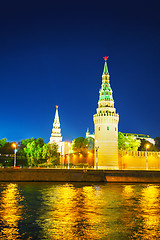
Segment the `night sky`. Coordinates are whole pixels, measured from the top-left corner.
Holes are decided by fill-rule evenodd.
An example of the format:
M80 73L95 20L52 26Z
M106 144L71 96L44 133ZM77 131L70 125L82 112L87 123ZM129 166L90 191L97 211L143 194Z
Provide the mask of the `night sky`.
M108 67L115 106L120 116L119 131L125 132L149 134L153 138L160 135L160 35L160 12L159 0L145 1L140 0L128 1L113 0L107 1L46 1L20 1L6 0L1 2L0 11L0 106L0 139L5 137L10 141L18 141L22 139L42 137L47 144L50 138L55 112L55 106L59 104L59 114L63 140L71 140L80 136L84 136L89 126L90 132L94 132L93 116L96 112L101 84L101 79L104 63L103 56L109 56Z

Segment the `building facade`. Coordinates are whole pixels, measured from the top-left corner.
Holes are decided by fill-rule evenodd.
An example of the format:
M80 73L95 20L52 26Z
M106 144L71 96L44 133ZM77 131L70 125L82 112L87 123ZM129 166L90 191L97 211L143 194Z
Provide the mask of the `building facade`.
M94 166L99 168L100 169L118 169L118 128L119 116L116 112L116 110L114 106L114 102L113 98L112 91L110 84L110 76L108 71L107 62L108 56L103 59L105 60L103 73L102 76L102 81L101 88L99 92L99 98L97 112L93 117L94 122L95 134L95 153Z

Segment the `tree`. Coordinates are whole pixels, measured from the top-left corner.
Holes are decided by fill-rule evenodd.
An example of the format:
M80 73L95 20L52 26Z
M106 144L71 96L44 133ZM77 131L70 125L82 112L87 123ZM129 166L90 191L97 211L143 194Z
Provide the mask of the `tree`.
M140 140L133 138L135 137L129 136L128 137L128 141L127 146L128 144L128 150L133 151L137 151L139 146L140 146L141 142Z
M122 150L126 150L126 138L123 133L119 132L118 133L118 149Z
M0 153L3 154L13 154L13 150L14 151L12 146L12 142L8 142L6 138L2 138L4 139L0 140Z
M24 151L26 155L28 161L28 165L32 167L34 166L38 166L38 164L42 163L42 154L44 142L42 138L37 138L39 139L30 139L32 140L27 143L26 147L24 147ZM25 143L27 142L23 142L23 144Z
M149 145L149 149L148 147L147 151L156 151L156 146L148 141L144 139L142 139L141 142L140 147L139 145L138 151L146 151L146 145Z
M84 152L88 150L88 142L86 138L83 137L79 137L75 139L74 138L72 148L74 152Z
M0 140L0 148L4 146L7 142L7 140L8 139L4 138Z
M54 165L58 165L59 161L58 145L55 143L51 143L53 144L48 143L48 144L43 145L42 152L42 158L47 160L48 165L52 166Z
M157 149L157 151L160 151L160 137L157 137L153 140L155 140L155 145Z
M4 166L13 166L13 156L14 150L12 146L12 142L8 142L6 138L4 138L0 140L0 164Z
M42 138L33 139L32 137L32 139L24 140L21 141L20 150L22 154L24 150L28 163L28 165L32 167L35 166L44 165L45 163L49 163L45 165L57 165L59 160L58 148L57 144L53 143L54 144L45 144Z
M140 146L141 142L142 141L138 140L131 136L126 136L128 137L124 136L124 134L120 132L118 134L118 147L120 150L133 151L137 151L139 146Z
M26 156L26 151L25 153L24 148L26 148L27 144L33 142L34 140L34 138L30 138L32 139L24 139L19 142L18 141L18 145L17 150L18 150L17 155L20 156Z

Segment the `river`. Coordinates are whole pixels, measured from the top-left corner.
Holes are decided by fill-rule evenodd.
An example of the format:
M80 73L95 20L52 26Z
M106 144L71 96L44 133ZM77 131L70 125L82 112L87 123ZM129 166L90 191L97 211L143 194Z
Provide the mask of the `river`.
M87 239L88 240L111 239L115 240L128 239L160 239L160 184L132 184L88 183L90 184L82 183L0 183L0 239L8 239L12 240L21 239L49 239L54 240L64 239L68 240L72 239L77 240Z

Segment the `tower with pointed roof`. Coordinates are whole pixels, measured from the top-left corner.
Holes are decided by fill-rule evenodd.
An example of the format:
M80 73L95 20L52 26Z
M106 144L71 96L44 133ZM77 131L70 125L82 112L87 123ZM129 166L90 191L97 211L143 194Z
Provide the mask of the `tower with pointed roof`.
M61 131L59 117L58 110L58 106L56 106L56 111L54 120L53 125L52 131L49 144L56 143L58 146L58 151L61 157L60 158L60 164L64 163L64 159L62 158L65 154L69 154L71 148L71 144L70 142L62 141Z
M105 62L104 64L104 68L102 76L102 81L101 88L99 92L99 98L97 112L93 117L94 121L95 131L95 154L94 167L98 166L99 169L118 169L118 128L119 116L116 112L116 110L114 107L114 103L111 86L110 85L110 76L108 71L107 62L108 57L104 57Z
M53 125L52 131L50 139L50 143L53 143L54 142L58 144L58 143L62 142L61 130L60 125L58 110L58 106L56 106L56 111L54 120Z

